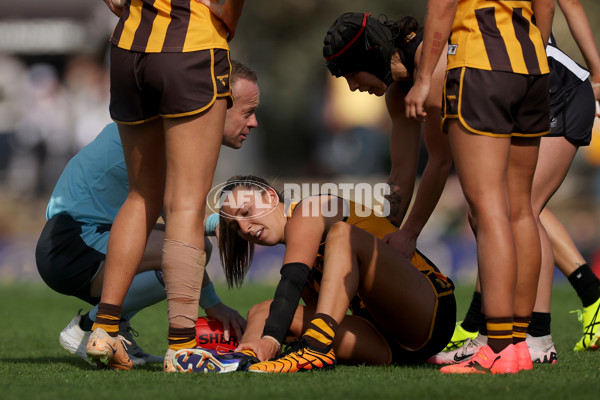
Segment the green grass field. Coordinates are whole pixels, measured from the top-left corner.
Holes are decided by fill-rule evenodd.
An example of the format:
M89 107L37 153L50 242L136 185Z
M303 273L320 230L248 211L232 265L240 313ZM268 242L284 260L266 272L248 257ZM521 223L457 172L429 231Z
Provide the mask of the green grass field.
M415 367L369 367L341 366L331 371L317 371L286 375L269 375L242 373L217 375L165 374L158 363L127 372L95 370L80 359L69 354L58 344L58 334L80 308L88 309L87 305L77 299L59 295L41 284L0 284L0 399L172 399L319 399L522 399L572 399L597 398L600 391L600 352L574 353L571 349L580 336L580 327L575 314L568 313L579 307L578 298L569 286L557 286L554 293L552 330L559 357L558 365L536 365L533 370L512 376L443 376L435 366L426 365ZM162 355L166 349L166 305L158 304L138 314L131 323L140 334L136 341L148 352ZM251 305L272 295L273 287L249 286L241 290L229 291L222 287L217 287L224 302L245 314ZM471 296L472 286L458 286L459 317L463 316Z

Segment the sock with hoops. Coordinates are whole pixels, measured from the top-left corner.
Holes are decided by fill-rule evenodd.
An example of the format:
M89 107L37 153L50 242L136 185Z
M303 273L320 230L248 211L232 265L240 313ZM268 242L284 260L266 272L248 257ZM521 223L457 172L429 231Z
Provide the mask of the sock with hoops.
M195 336L196 334L195 327L189 328L177 328L169 327L168 332L168 347L176 351L179 350L192 348L196 346L196 341Z
M98 310L95 321L92 327L92 331L98 328L104 329L111 337L117 337L118 335L120 318L121 316L121 306L114 305L105 303L98 303Z
M582 302L583 307L588 307L600 298L600 281L591 269L588 264L583 264L574 271L568 278L569 281L577 293Z
M513 343L513 317L502 317L500 318L488 318L486 322L488 337L488 344L494 353L499 353Z
M476 332L479 330L482 323L486 321L481 311L481 293L474 291L472 300L465 318L461 324L462 328L469 332Z
M321 313L317 313L309 324L303 337L312 349L325 353L331 349L332 344L338 325L334 319L328 315Z
M527 330L527 333L533 337L539 337L546 336L551 334L551 314L547 313L533 312L531 317L531 321Z
M526 340L526 336L531 319L531 316L526 317L519 317L515 316L513 320L513 343L516 344L522 342Z

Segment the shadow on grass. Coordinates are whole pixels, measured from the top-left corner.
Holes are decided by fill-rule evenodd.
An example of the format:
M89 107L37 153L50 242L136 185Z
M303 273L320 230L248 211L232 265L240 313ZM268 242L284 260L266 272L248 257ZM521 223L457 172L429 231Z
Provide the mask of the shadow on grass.
M30 364L45 365L64 364L72 366L82 370L102 370L93 365L88 364L82 359L76 356L60 356L58 357L37 357L15 358L7 358L9 357L0 358L0 364ZM134 366L134 370L154 371L158 371L162 372L162 363L153 363L138 366Z

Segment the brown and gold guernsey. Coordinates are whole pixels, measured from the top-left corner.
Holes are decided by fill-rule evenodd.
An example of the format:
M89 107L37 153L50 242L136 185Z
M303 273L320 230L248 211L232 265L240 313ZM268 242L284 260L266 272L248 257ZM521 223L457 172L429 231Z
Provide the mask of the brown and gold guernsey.
M193 0L132 0L126 2L120 19L111 38L111 42L122 49L148 53L173 52L189 52L216 48L228 50L226 26L217 18L213 15L207 7ZM212 29L207 29L208 25Z
M373 212L369 212L367 216L361 217L355 212L357 209L357 204L352 201L345 200L349 206L344 221L349 224L360 228L381 239L387 235L398 230L388 219L377 215ZM420 251L416 250L410 262L413 266L429 277L436 289L439 296L453 293L454 287L452 281L442 273L439 270L432 262L423 255ZM318 293L320 289L320 284L323 271L325 242L321 242L316 261L307 280L308 287ZM365 308L357 294L349 306L353 313L362 313L358 310ZM363 206L358 205L361 214L367 214L365 211L372 211ZM297 204L291 205L291 212L293 212Z
M538 75L549 73L547 58L543 41L540 32L532 21L533 15L531 0L511 1L485 0L458 0L458 6L452 29L448 51L448 70L461 67L468 67L478 69L510 72L519 74Z

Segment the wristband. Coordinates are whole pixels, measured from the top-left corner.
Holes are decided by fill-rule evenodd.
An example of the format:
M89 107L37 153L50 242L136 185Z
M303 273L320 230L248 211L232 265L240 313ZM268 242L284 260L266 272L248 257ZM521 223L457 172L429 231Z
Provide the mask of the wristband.
M278 354L281 349L281 345L279 341L275 338L269 335L266 335L262 336L262 338L267 339L271 341L277 345L276 355L277 354Z
M219 214L217 213L213 213L207 217L205 224L205 235L211 236L215 236L216 234L216 230L219 223Z
M200 307L205 310L214 306L221 302L221 301L215 290L214 286L211 281L209 284L201 289L201 294L199 302Z

